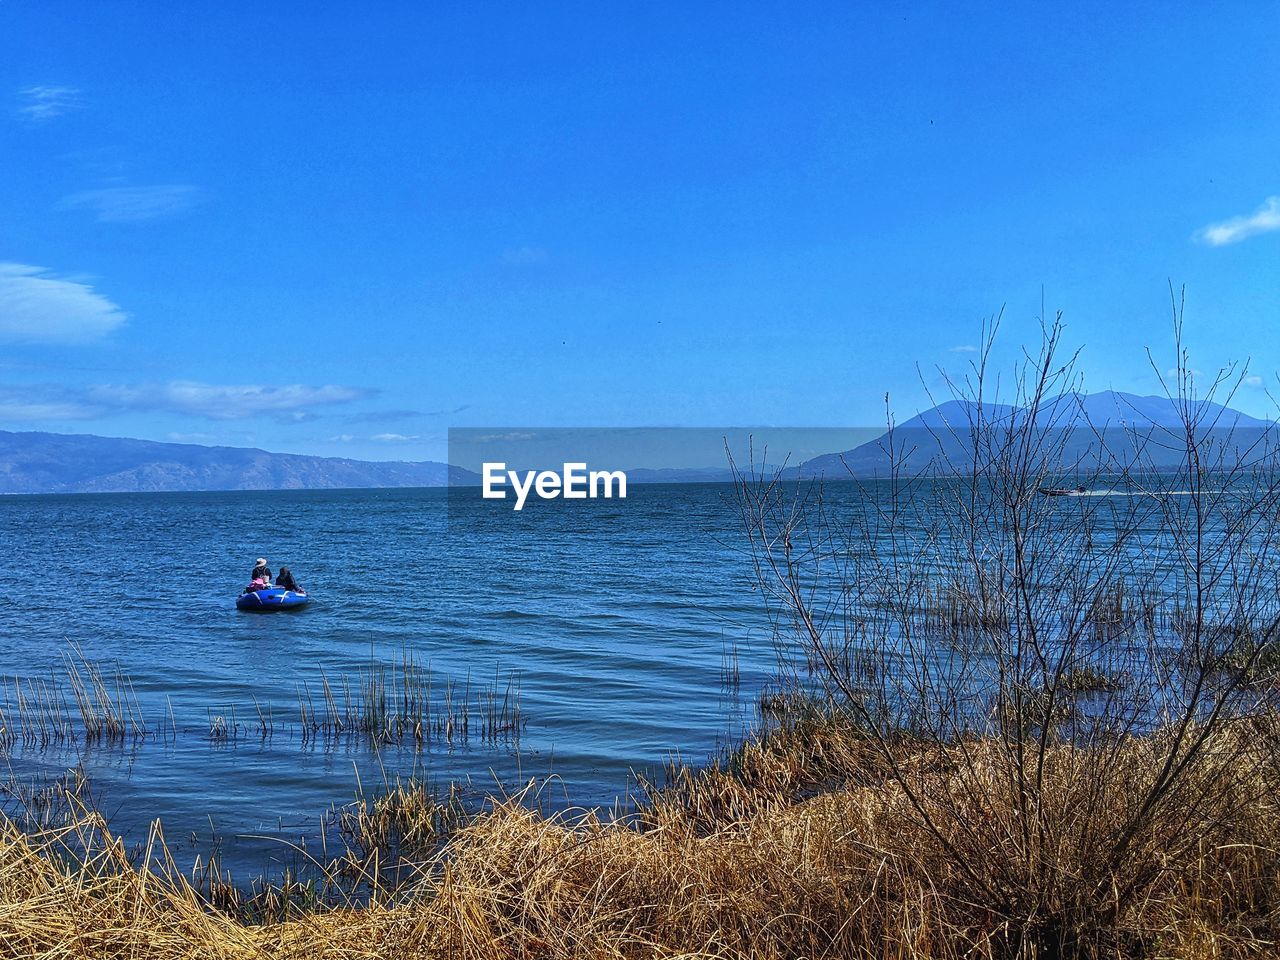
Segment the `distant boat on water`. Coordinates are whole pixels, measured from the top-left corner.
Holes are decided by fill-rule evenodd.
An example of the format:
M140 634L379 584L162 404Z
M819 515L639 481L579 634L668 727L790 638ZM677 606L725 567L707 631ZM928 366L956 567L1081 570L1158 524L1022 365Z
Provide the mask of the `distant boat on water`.
M1048 487L1040 488L1039 491L1042 495L1049 496L1079 496L1087 494L1087 490L1084 486L1079 486L1074 488L1066 488Z

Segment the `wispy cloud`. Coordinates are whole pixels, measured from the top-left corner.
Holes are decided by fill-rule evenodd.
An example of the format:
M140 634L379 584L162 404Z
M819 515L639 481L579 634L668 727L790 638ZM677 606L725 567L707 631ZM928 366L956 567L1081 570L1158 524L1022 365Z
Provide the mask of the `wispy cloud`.
M265 415L305 415L310 408L356 401L374 395L374 391L362 388L336 385L313 386L298 384L278 386L252 385L216 385L190 381L173 381L161 384L127 385L98 385L87 389L87 398L108 409L163 410L216 420L233 420Z
M974 353L978 352L977 346L965 344L967 345L959 345L949 348L949 352L958 353Z
M423 411L407 409L398 409L365 411L348 415L345 419L348 423L387 424L398 421L455 415L471 408L469 404L462 404L454 407Z
M50 120L76 109L81 105L80 90L72 86L37 85L21 89L19 95L21 102L17 112L34 122L44 122Z
M60 209L86 209L92 211L99 222L136 222L171 217L191 209L204 199L204 193L199 187L183 184L162 184L146 186L117 186L82 191L65 196L59 203Z
M0 420L49 421L102 419L126 412L171 413L212 421L240 420L263 416L292 420L306 418L313 407L347 403L373 396L376 392L363 388L331 385L313 386L299 384L280 386L207 384L189 381L129 385L107 384L72 386L53 384L29 384L0 387ZM193 433L182 435L191 438L205 435Z
M411 419L429 415L417 410L401 409L367 411L350 414L345 418L348 423L360 423L379 424Z
M126 314L106 296L95 291L88 281L80 278L61 277L41 267L16 263L0 263L0 340L31 343L80 343L99 339L125 322Z
M1280 229L1280 196L1270 196L1253 214L1236 217L1206 226L1196 233L1195 237L1202 242L1215 247L1232 244L1257 235Z
M1243 382L1245 386L1257 388L1263 386L1264 382L1263 377L1256 375L1245 376Z
M365 437L344 433L330 436L326 438L327 442L338 443L371 442L392 444L414 442L427 439L419 435L411 435L389 432L384 432Z

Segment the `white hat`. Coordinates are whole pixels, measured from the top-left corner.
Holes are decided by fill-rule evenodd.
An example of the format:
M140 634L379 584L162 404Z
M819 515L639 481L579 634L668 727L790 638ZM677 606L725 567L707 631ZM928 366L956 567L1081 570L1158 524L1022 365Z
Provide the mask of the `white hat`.
M256 566L265 566L267 562L265 558L258 558L255 563Z

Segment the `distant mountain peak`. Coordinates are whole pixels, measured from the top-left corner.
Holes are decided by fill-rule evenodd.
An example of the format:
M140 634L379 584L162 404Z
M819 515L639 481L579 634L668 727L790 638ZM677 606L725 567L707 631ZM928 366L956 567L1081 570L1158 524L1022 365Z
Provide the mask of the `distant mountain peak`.
M1183 423L1179 403L1165 396L1143 396L1109 389L1091 393L1064 393L1044 400L1037 410L1037 422L1048 428L1072 429L1082 434L1073 447L1083 456L1089 456L1089 446L1097 430L1134 431L1178 428ZM1001 403L980 403L964 399L949 399L893 427L895 454L904 470L918 470L931 463L963 463L972 444L968 429L977 423L1000 424L1028 415L1028 409ZM889 466L888 432L879 438L847 451L822 455L802 463L800 472L809 476L871 475L884 474ZM1197 400L1189 408L1204 429L1231 430L1274 428L1274 421L1260 419L1211 400ZM1152 447L1155 457L1165 455L1156 445ZM1117 441L1122 447L1126 437L1118 435Z

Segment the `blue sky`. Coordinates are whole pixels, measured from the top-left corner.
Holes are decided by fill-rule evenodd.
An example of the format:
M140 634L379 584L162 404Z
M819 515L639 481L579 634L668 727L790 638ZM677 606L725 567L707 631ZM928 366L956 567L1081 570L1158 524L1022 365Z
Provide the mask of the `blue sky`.
M1171 360L1168 283L1186 284L1188 340L1198 369L1250 358L1255 376L1235 405L1265 414L1280 349L1280 75L1274 49L1280 6L1261 4L942 5L89 3L7 0L0 11L0 428L87 432L384 459L442 457L447 426L796 424L836 427L880 422L885 391L903 420L924 405L935 367L962 370L984 318L1005 307L999 362L1035 336L1042 287L1050 310L1062 310L1090 388L1156 392L1144 348Z

